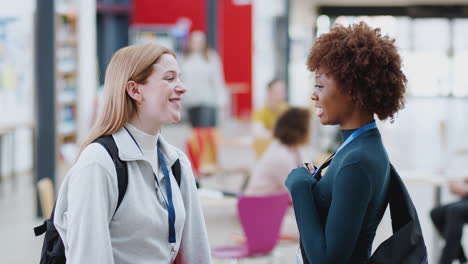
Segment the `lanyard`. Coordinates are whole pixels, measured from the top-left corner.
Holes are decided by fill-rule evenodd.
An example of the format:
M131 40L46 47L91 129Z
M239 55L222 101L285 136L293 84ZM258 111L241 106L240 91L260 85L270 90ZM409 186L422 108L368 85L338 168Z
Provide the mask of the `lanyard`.
M313 176L318 180L320 180L321 176L321 170L325 168L329 165L336 155L341 150L355 139L361 135L365 132L375 128L377 128L375 121L373 121L369 123L363 126L362 126L351 134L340 146L327 160L327 161L322 164L315 172Z
M169 233L169 243L175 243L176 241L175 230L175 219L176 217L173 203L172 194L171 183L168 169L167 168L166 164L161 151L160 148L157 148L159 162L162 168L165 180L166 185L167 199L166 203L168 208ZM156 180L157 181L156 175L154 175Z
M172 194L171 183L168 169L160 148L157 148L158 159L161 166L163 172L166 185L167 201L164 197L163 193L161 192L167 207L168 211L169 232L169 236L168 240L172 247L172 254L174 251L174 247L176 242L175 227L175 222L176 216L174 207L173 203ZM126 127L124 127L135 143L140 150L142 151L136 140ZM155 174L153 173L155 179L158 186L160 185Z

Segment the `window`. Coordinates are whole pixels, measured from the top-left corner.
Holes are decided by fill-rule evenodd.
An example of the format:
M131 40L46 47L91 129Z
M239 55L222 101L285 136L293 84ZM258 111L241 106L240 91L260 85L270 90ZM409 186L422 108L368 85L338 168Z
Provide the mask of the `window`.
M336 24L348 25L364 21L372 27L380 27L383 33L395 38L403 61L403 70L408 80L408 94L413 96L424 97L451 96L460 97L468 97L468 76L466 72L468 68L468 35L465 31L468 27L468 18L412 18L408 16L338 16L330 17L326 15L320 15L317 19L317 36L329 31L331 25Z

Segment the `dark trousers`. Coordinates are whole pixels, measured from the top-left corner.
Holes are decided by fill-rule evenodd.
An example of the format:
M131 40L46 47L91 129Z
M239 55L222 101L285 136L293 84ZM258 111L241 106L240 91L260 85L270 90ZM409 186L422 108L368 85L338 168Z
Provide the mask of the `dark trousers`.
M453 260L457 259L461 262L466 262L467 260L461 242L463 228L464 224L468 222L468 198L463 198L462 200L442 206L433 209L430 214L433 222L440 234L445 239L446 243L439 261L440 264L451 264Z
M199 106L191 107L187 109L190 122L193 128L194 127L216 127L217 123L217 111L215 107L211 106L206 106L203 105Z

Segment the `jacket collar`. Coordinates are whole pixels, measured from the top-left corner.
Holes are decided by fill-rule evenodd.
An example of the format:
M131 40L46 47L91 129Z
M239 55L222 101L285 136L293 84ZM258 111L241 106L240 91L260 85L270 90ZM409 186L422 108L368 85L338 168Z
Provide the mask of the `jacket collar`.
M121 129L116 132L112 135L115 141L119 151L119 158L123 161L127 161L144 160L144 156L131 136L123 126ZM174 164L178 158L178 155L174 147L167 142L161 135L159 135L158 142L158 147L160 148L169 170Z

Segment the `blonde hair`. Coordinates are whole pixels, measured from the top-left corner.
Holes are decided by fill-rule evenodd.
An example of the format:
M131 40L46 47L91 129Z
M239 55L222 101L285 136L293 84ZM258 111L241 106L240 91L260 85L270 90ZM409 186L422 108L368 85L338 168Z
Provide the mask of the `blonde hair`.
M115 53L107 67L104 84L103 105L102 109L99 114L97 120L93 126L88 136L80 148L80 154L85 147L101 136L113 134L122 128L130 119L137 110L136 104L126 91L126 86L129 80L144 84L149 76L153 73L153 65L157 63L160 58L163 54L170 54L176 56L171 50L155 44L146 44L142 45L134 45L122 48Z

